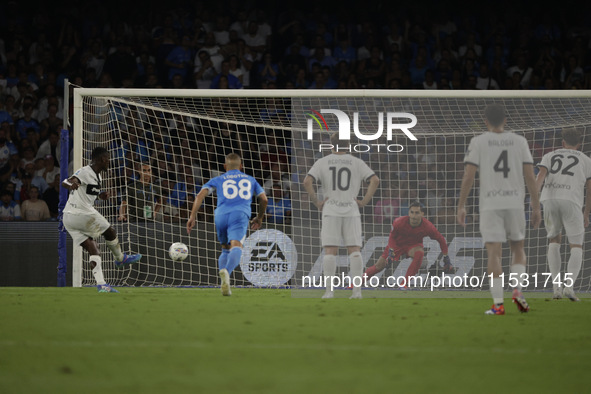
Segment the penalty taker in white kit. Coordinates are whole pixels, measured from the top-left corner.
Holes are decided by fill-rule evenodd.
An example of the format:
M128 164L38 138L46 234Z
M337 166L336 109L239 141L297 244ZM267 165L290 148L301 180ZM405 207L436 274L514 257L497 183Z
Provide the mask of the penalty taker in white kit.
M63 211L63 224L71 236L75 245L81 245L90 255L89 260L99 293L108 292L118 293L119 292L106 283L102 269L102 261L99 248L95 240L103 234L107 246L115 256L115 266L120 267L138 262L141 258L141 254L123 254L121 248L116 231L104 217L95 209L94 204L97 198L104 200L109 199L109 193L101 190L102 179L100 174L108 169L110 164L110 155L106 148L98 147L91 152L91 164L78 169L72 176L62 182L62 186L71 191L66 205Z
M189 218L186 225L188 235L195 225L197 212L207 196L215 190L217 194L217 206L214 212L214 220L218 239L222 248L218 261L222 295L231 296L230 281L230 274L240 263L242 252L242 243L246 236L251 215L251 205L253 196L257 196L258 206L258 215L250 221L250 226L253 231L261 227L267 204L267 198L263 188L252 176L243 173L241 157L237 154L233 153L226 156L224 167L227 172L208 181L197 195Z

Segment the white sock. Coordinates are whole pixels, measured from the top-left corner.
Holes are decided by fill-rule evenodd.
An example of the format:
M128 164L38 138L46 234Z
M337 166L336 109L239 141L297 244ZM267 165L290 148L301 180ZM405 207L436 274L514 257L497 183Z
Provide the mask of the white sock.
M526 266L523 264L513 264L511 267L511 273L512 273L516 274L517 278L517 286L515 287L517 290L521 291L523 286L522 285L523 283L526 279Z
M363 274L363 262L362 257L360 252L354 252L349 255L350 269L350 273L352 284L362 282L358 279L353 283L353 278L357 277L361 278ZM359 288L360 290L361 286L354 286L354 288Z
M323 258L323 274L325 278L326 288L327 291L332 291L331 284L332 278L336 273L336 255L327 255L325 254Z
M499 277L493 277L490 281L489 279L490 286L490 290L493 300L494 304L502 304L504 301L503 292L504 290L502 286L503 280Z
M583 253L582 248L574 247L576 248L571 248L571 253L567 265L567 270L566 270L573 282L572 283L574 286L574 283L578 277L582 264L582 257Z
M120 244L118 238L116 237L113 241L106 240L106 244L113 254L117 262L118 261L122 261L123 259L123 253L122 253Z
M551 279L552 283L560 274L561 265L560 244L553 242L548 244L548 264L551 275L552 275ZM553 289L555 290L560 289L561 286L559 284L553 283Z
M94 262L96 264L94 268L92 269L92 273L94 277L97 284L98 285L102 285L106 284L105 280L104 279L103 273L101 265L101 257L97 255L92 255L89 259L90 262Z

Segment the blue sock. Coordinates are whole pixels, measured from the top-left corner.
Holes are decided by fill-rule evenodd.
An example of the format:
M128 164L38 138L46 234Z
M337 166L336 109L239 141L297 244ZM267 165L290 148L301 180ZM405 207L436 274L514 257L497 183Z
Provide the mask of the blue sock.
M240 264L240 263L242 252L242 248L240 247L234 247L230 249L230 250L226 268L230 274L236 267Z
M229 249L222 249L222 251L219 257L218 262L219 268L220 270L226 268L227 268L227 264L228 258L230 251Z

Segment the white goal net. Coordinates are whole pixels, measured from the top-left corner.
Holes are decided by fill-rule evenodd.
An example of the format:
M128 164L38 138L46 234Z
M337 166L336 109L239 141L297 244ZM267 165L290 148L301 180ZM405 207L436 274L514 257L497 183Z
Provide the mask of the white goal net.
M244 171L258 179L272 201L262 230L247 233L240 268L233 272L232 285L301 288L303 278L321 276L320 214L310 202L301 183L315 160L329 151L330 133L350 126L353 154L365 160L382 181L370 204L362 209L363 237L362 255L367 267L374 264L385 248L393 219L408 213L408 204L417 199L426 207L426 218L433 222L448 242L450 258L458 276L483 276L486 270L486 252L479 233L477 197L478 179L468 202L468 226L460 227L455 224L455 211L463 170L463 158L470 138L485 131L482 111L487 104L498 101L506 107L508 118L506 130L526 136L536 165L544 154L561 146L561 130L577 126L586 135L591 123L591 94L579 91L499 91L402 91L180 90L90 89L74 88L74 170L89 163L90 151L100 145L110 149L112 162L103 185L114 197L97 207L114 226L126 252L142 253L142 262L124 269L116 269L107 248L102 244L104 273L109 283L120 286L218 286L217 261L220 250L213 222L214 196L207 197L191 235L186 235L186 223L195 195L207 180L223 172L223 157L234 151L243 157ZM541 283L531 283L527 290L552 290L541 274L549 272L546 257L547 236L542 225L537 231L528 226L526 241L529 276L539 272ZM425 238L425 257L419 275L441 275L442 257L438 243ZM76 247L74 262L74 285L94 284L86 256ZM574 290L589 291L591 275L589 242L585 243L584 264ZM174 263L168 256L169 245L179 241L189 245L188 259ZM387 267L377 278L404 275L411 260L406 259ZM345 250L338 260L339 272L349 272ZM508 274L509 250L505 247L503 264ZM591 141L585 137L583 151L589 154ZM563 262L568 259L568 246L562 243ZM488 289L488 281L471 289ZM452 284L441 288L458 288Z

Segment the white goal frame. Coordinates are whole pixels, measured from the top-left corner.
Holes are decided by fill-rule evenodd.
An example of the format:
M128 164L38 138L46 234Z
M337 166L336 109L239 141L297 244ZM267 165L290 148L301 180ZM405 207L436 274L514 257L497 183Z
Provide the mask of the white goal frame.
M446 90L228 90L206 89L148 89L88 88L74 87L72 96L73 102L72 126L73 130L73 165L74 171L83 165L83 100L87 97L172 97L226 98L239 97L266 98L296 98L300 97L335 98L360 97L417 98L451 98L501 99L522 98L549 98L566 99L580 98L591 99L591 91L577 90L520 90L516 91L496 90L483 91L469 90L458 90L454 91ZM73 253L72 286L77 287L82 287L82 248L78 245L73 245ZM569 124L569 126L577 126L577 124ZM585 125L591 124L591 119Z

